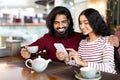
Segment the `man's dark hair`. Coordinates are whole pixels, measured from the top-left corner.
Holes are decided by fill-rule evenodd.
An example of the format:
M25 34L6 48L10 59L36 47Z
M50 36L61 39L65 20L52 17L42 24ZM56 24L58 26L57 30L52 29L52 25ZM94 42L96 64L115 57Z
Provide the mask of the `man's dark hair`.
M81 15L85 15L85 16L88 20L89 23L91 27L94 31L96 35L107 36L111 35L110 34L110 27L108 27L108 26L105 22L103 18L99 13L98 11L92 8L89 8L85 10L80 14L78 20L80 25L80 17Z
M55 33L55 31L53 27L54 22L56 15L61 14L66 15L67 19L71 22L70 23L68 27L68 35L70 36L74 33L73 24L73 20L70 12L66 7L58 6L54 8L53 9L48 15L46 19L46 26L47 26L49 30L48 34L53 36Z

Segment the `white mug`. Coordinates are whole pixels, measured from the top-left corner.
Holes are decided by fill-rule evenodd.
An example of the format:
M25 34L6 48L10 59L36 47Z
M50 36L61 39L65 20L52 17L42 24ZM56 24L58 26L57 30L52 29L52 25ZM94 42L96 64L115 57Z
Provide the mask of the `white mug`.
M87 67L81 67L80 69L80 73L81 77L88 79L92 79L100 76L101 72L100 74L100 71L98 71L95 69Z
M38 50L38 46L25 46L25 47L28 51L28 52L32 53L36 53Z

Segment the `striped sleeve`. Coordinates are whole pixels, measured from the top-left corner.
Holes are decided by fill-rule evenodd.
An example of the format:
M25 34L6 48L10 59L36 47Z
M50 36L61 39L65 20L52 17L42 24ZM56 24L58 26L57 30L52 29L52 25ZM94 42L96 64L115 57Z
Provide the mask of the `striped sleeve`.
M96 69L100 71L112 73L116 73L115 69L113 68L115 67L114 62L114 52L113 54L114 50L114 47L112 46L110 45L112 44L106 43L104 46L102 54L104 54L102 56L103 58L101 62L100 63L94 62L88 62L88 67L90 67Z

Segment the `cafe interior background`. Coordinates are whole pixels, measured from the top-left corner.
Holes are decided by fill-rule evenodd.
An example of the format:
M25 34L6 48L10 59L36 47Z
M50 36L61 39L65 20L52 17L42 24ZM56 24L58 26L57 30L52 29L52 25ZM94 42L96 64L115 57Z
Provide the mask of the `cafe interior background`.
M0 54L6 51L7 50L6 46L6 42L7 40L12 42L15 43L14 40L16 40L20 41L20 46L24 46L31 43L37 39L41 37L46 33L48 32L48 28L47 30L45 23L45 19L47 15L51 10L53 8L56 6L64 6L68 8L71 11L74 22L74 27L75 31L80 32L78 25L78 16L82 10L86 9L87 8L94 8L98 10L105 20L111 27L114 31L118 25L119 27L120 21L120 0L18 0L0 0ZM0 56L4 56L5 55L0 55Z

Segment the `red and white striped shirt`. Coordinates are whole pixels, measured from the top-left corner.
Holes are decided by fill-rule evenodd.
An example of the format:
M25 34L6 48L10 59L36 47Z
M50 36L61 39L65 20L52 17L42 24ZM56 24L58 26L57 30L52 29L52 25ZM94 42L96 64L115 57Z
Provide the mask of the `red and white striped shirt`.
M88 63L88 67L90 67L100 71L112 73L116 73L115 69L114 58L114 48L108 41L108 37L100 37L95 40L96 41L91 42L87 42L87 39L82 40L79 45L78 52L79 57L84 61L87 61ZM71 61L67 64L76 65L78 65L73 61Z

